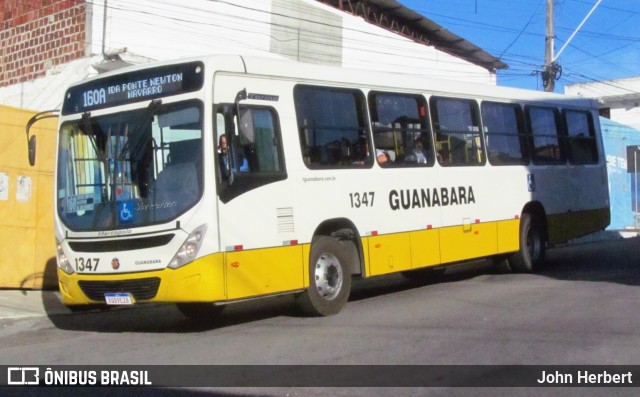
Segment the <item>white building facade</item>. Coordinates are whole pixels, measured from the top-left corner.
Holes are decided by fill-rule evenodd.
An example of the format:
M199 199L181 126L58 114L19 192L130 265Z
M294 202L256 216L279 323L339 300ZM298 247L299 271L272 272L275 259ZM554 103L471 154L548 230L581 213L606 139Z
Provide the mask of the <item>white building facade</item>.
M636 78L631 78L565 85L565 93L568 94L594 98L598 100L601 115L621 124L627 125L635 129L640 129L640 77Z
M122 63L113 63L113 58L132 64L206 54L227 53L279 57L306 62L336 65L349 68L392 71L423 75L427 78L437 78L496 85L495 70L440 50L432 45L423 44L366 21L362 18L315 0L242 0L234 1L212 0L93 0L92 2L76 1L76 7L84 6L86 11L86 57L48 68L44 77L0 88L0 104L35 110L46 110L58 108L64 90L68 84L98 73L94 66L104 62L105 54L111 57L112 63L98 65L97 69L109 69Z

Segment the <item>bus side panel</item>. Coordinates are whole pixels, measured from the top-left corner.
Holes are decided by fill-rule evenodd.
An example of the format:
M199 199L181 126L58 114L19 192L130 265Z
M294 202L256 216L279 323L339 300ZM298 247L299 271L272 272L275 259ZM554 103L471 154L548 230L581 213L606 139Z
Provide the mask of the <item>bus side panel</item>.
M378 236L373 236L369 238L368 245L370 267L370 271L369 275L379 275L411 269L411 240L409 232L393 234Z
M497 222L498 244L497 249L498 253L505 253L519 251L519 241L520 219L514 219L512 220L505 220Z
M580 237L593 232L604 229L610 223L610 216L609 207L605 208L573 212L548 216L549 243L552 245L563 243L574 238Z
M548 241L550 245L554 245L566 242L567 241L566 236L567 236L566 227L567 218L569 214L566 213L562 214L552 214L547 216L548 234Z
M469 219L463 221L463 225L445 227L440 230L440 246L442 263L446 263L460 261L493 255L497 253L497 222L477 223Z
M411 245L411 257L412 261L411 266L414 269L422 267L430 266L439 264L441 261L439 233L438 229L429 229L431 230L415 231L410 233Z
M231 252L225 253L225 260L227 283L228 299L236 299L302 289L304 284L303 269L303 245L290 246Z
M548 234L548 240L551 245L567 241L567 232L566 227L561 220L563 214L571 212L573 205L573 201L571 195L571 189L567 167L563 165L547 165L543 166L534 166L530 167L530 173L533 181L531 197L532 201L541 203L547 216Z
M371 264L370 260L369 251L370 237L362 237L361 242L363 250L362 254L363 256L362 260L364 265L364 271L363 276L366 277L372 276L371 269Z
M303 260L302 267L303 281L302 279L303 288L309 288L309 267L311 244L303 244L302 247L302 256Z
M203 257L181 268L175 270L171 269L166 269L162 271L162 279L161 286L158 292L158 298L163 301L175 302L188 301L199 301L208 302L224 300L226 295L224 282L223 255L219 253Z

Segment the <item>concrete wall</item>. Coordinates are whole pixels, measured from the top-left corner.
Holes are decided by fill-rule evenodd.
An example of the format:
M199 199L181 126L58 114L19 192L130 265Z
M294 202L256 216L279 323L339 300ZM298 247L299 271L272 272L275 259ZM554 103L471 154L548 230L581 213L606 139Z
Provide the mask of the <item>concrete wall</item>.
M640 145L640 131L604 118L600 118L605 152L607 160L607 166L609 182L609 190L611 210L611 222L608 229L612 230L633 229L638 229L638 215L634 199L640 191L640 187L637 183L640 174L629 172L629 165L633 163L633 158L628 158L627 147Z
M611 119L619 123L627 125L635 129L640 129L640 107L636 101L636 105L628 104L622 104L618 106L611 106L610 113Z
M598 99L600 108L610 108L610 117L613 121L630 126L636 129L640 129L640 78L628 78L626 79L620 79L586 83L580 83L565 85L565 93L571 95L576 95Z
M25 127L27 121L36 113L0 105L0 288L44 288L57 287L55 256L55 242L53 232L53 183L54 151L57 123L57 119L47 119L35 124L31 131L37 135L37 161L34 167L29 167L28 160Z

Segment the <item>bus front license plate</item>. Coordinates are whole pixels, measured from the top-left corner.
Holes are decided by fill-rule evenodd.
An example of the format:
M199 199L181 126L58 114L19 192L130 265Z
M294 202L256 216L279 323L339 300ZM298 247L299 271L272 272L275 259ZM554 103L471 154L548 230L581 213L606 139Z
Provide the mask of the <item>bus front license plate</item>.
M107 305L131 305L135 303L133 298L130 293L105 293L105 301Z

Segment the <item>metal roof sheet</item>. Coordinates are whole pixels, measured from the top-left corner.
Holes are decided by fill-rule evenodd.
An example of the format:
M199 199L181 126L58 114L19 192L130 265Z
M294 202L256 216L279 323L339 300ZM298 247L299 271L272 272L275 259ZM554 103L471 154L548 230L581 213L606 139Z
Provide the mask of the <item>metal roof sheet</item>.
M508 65L481 48L457 35L422 15L406 7L395 0L317 0L344 11L349 11L364 18L370 22L417 41L432 45L439 50L485 68L492 71L499 69L507 69ZM371 12L385 13L385 17L372 18ZM401 23L407 30L398 28Z

